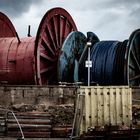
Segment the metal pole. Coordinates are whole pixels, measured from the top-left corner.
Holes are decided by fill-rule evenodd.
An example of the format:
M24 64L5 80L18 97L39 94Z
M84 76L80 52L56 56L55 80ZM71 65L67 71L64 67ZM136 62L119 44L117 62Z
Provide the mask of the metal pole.
M27 36L30 37L31 37L30 30L31 30L31 26L29 24L28 28L28 32Z
M88 50L88 86L90 86L90 66L91 68L90 63L90 52L91 42L87 42Z
M88 86L90 86L90 66L88 66ZM90 62L90 47L88 47L88 62Z

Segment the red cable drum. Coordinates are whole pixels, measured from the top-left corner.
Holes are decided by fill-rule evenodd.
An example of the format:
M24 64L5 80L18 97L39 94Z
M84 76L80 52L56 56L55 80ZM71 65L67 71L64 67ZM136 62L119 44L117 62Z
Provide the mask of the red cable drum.
M20 39L16 36L16 32L13 25L12 24L9 19L5 15L1 13L0 16L0 25L3 25L0 28L7 28L5 33L4 31L0 32L0 83L3 84L36 84L43 85L56 82L57 80L56 76L57 70L57 63L59 54L64 40L68 34L72 31L77 30L77 29L74 22L72 18L67 12L67 11L61 8L56 8L49 10L44 16L39 26L36 39L33 37L28 37Z
M18 38L0 38L0 82L3 84L35 84L35 77L34 72L35 74L34 63L34 40L36 40L32 37L29 38L27 37L19 40L22 41L19 43L17 39Z
M36 60L35 62L36 66L37 84L55 84L56 81L57 83L57 65L60 52L60 50L65 39L70 32L77 30L76 26L72 18L69 13L65 10L61 8L55 8L50 10L44 15L44 16L39 26L36 39L35 46L35 54Z
M7 16L1 12L0 13L0 37L15 37L16 35L16 31L13 25Z

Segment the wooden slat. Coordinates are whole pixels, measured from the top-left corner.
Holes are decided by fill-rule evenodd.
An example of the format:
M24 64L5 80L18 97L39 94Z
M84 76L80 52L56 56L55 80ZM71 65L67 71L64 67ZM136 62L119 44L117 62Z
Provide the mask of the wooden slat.
M130 126L132 119L132 95L131 88L130 88L127 86L103 86L105 87L99 86L94 86L92 87L81 87L80 91L81 90L85 89L85 110L83 110L83 117L85 114L85 121L83 118L81 125L82 131L87 131L89 127L104 126L108 125L116 126L124 124L125 125ZM88 93L91 92L90 94Z

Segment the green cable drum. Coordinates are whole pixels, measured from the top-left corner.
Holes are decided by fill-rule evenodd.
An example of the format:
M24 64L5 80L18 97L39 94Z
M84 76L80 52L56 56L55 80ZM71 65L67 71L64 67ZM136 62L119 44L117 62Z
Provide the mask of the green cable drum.
M61 82L67 82L69 83L78 82L79 80L78 74L79 60L86 44L86 37L83 33L76 31L74 31L69 34L63 44L62 48L61 52L62 51L59 59L58 68L58 80Z
M135 86L139 86L140 84L140 29L135 30L130 36L129 39L127 46L126 60L125 65L125 69L126 71L125 78L126 76L125 80L127 84Z

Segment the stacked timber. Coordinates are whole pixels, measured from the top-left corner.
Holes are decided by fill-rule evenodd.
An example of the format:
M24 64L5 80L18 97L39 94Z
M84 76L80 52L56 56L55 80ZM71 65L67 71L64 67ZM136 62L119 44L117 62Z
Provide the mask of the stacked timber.
M23 132L25 138L34 138L32 137L41 138L49 138L51 135L51 124L50 117L51 115L47 113L41 112L21 112L19 113L15 113L15 117L16 116L19 123ZM8 113L7 116L7 136L12 137L22 137L22 133L21 132L18 124L12 113Z
M0 113L0 136L6 135L5 134L6 128L5 124L6 120L3 114L4 113Z

